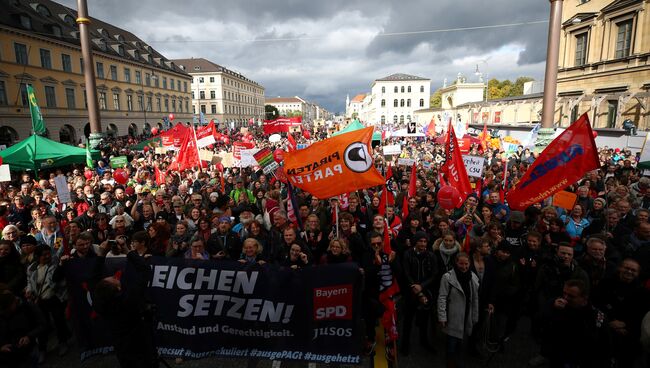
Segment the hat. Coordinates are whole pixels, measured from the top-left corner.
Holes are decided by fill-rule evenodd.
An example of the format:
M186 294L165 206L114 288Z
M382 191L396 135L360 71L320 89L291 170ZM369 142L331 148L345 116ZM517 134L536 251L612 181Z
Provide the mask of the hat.
M413 235L412 239L415 243L416 242L422 239L426 239L428 242L428 235L423 231L418 231Z
M21 245L28 245L26 244L33 245L37 245L37 242L34 236L30 235L23 235L22 237L21 235L20 241Z
M209 197L211 198L213 197L217 197L218 199L219 195L217 192L213 192L211 193L210 193Z
M232 221L230 217L228 216L221 216L219 219L219 223L226 222L231 223Z
M510 216L510 221L512 222L516 222L521 223L525 222L525 216L523 212L519 211L513 211Z
M596 198L595 200L594 198L594 203L599 202L603 205L604 208L606 205L607 204L605 199L603 198Z
M508 253L512 253L512 248L511 244L504 240L500 242L497 247L497 251L507 252Z

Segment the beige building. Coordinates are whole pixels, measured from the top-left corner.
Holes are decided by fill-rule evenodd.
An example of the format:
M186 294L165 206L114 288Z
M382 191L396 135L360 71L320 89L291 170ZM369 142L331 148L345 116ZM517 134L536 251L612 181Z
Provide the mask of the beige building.
M365 99L367 95L365 94L359 94L355 96L350 101L349 94L346 98L346 110L345 117L350 119L354 119L359 118L359 114L362 109L363 104Z
M648 0L565 0L563 8L563 22L561 35L558 80L558 96L556 104L556 123L566 126L584 112L589 112L594 127L622 129L623 120L630 119L642 130L646 130L650 124L648 111L650 101L648 91L650 87L650 18Z
M192 76L191 92L193 113L198 115L202 111L206 120L215 119L220 123L231 122L238 126L247 125L251 118L257 123L264 118L264 87L240 74L203 58L175 59L174 61L180 68Z
M316 120L328 120L331 118L332 114L324 108L314 103L308 101L298 96L292 97L278 97L274 98L266 97L266 104L277 108L281 116L286 116L290 114L297 114L302 116L302 122L312 122Z
M31 121L26 94L26 84L33 86L51 139L71 143L83 141L90 131L85 98L85 89L78 27L75 21L77 15L75 10L47 0L9 1L3 3L0 15L0 144L10 144L31 135ZM172 113L181 121L191 120L190 99L190 76L132 33L91 17L90 31L96 74L98 99L103 132L112 135L139 135L155 126L162 126L163 119Z

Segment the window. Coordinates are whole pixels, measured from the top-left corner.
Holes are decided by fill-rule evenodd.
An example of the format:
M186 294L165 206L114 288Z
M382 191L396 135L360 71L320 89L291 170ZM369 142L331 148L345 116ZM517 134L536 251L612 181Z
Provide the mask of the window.
M117 81L118 77L117 76L117 66L113 65L111 65L110 68L111 79L115 81Z
M0 106L4 106L8 105L8 102L6 92L6 86L4 81L0 81Z
M196 107L197 106L193 105L193 114L196 114Z
M88 102L87 97L86 90L83 90L84 106L86 108L88 107L88 103L86 102Z
M397 124L398 120L398 116L396 115L394 115L393 118L393 123L396 124Z
M203 77L199 77L199 83L204 83L204 78Z
M174 90L175 88L175 82L173 78L170 78L170 89Z
M152 97L147 97L147 103L146 110L148 111L152 111Z
M408 86L407 88L407 92L410 93L411 93L411 86Z
M14 46L15 53L16 59L16 63L24 65L28 65L28 56L27 49L26 45L17 43L15 43Z
M138 95L137 98L138 107L138 111L144 111L144 96L140 95Z
M20 15L20 23L23 28L27 29L31 29L32 27L31 18L25 15Z
M386 103L385 99L382 99L381 102L381 107L385 107Z
M176 112L176 99L172 99L172 111L175 112Z
M381 118L381 124L384 124L386 120L386 116L384 115L382 115Z
M185 80L183 83L183 88L184 92L187 92L187 83Z
M113 93L113 100L114 110L120 110L119 97L119 93Z
M403 124L404 122L404 115L400 115L400 119L399 120L400 124Z
M408 122L411 122L411 115L407 115L407 117L406 117Z
M51 15L51 13L47 7L41 4L39 4L36 8L37 11L41 16L46 17L50 17Z
M45 88L46 106L49 108L55 108L56 106L56 101L55 88L52 86L45 86Z
M145 85L147 86L151 86L151 77L149 73L145 73Z
M28 106L29 103L28 98L26 87L26 84L22 83L24 84L21 84L20 89L21 100L22 106Z
M399 90L397 86L395 86L394 89L394 93L398 93Z
M382 86L381 91L382 94L385 93L385 86Z
M570 122L572 123L576 121L577 121L578 117L578 104L576 104L571 111L571 113Z
M41 65L43 68L50 69L52 68L51 61L51 54L49 50L44 49L40 49L40 55Z
M127 110L129 111L133 111L133 105L132 96L133 95L127 94Z
M407 99L406 104L407 107L411 107L411 99Z
M100 92L99 95L99 105L101 110L106 110L107 108L107 100L106 102L107 97L105 92Z
M84 59L82 58L80 58L80 68L82 75L84 72Z
M97 78L101 78L102 79L104 78L104 74L103 63L99 62L96 62L97 76Z
M63 19L64 22L69 26L74 28L76 25L75 19L71 16L69 15L65 15Z
M205 114L206 112L206 107L205 105L201 105L200 107L200 111Z
M169 99L166 98L164 101L165 112L169 112Z
M421 86L420 89L420 93L424 93L424 86Z
M633 19L630 19L622 22L617 23L618 30L617 35L616 50L615 57L620 58L626 57L630 55L632 36Z
M211 99L215 99L216 97L216 91L212 90L211 92L210 90L210 97Z
M608 100L608 104L607 123L607 128L615 128L616 124L617 116L618 104L618 100Z
M588 32L576 35L576 42L575 61L574 66L583 66L586 62L587 44L587 40Z
M180 99L178 102L178 110L179 112L183 112L182 103L182 102Z
M199 99L205 99L205 91L200 91L199 94Z
M424 107L424 99L420 99L419 104L420 107Z
M152 79L153 77L155 87L159 87L160 83L159 78L157 76L153 75L152 74Z
M396 99L394 99L394 107L398 107L398 100Z
M189 111L189 108L188 105L189 107L188 102L186 99L185 104L185 110L188 111Z
M160 112L162 111L161 100L161 98L156 98L156 101L157 111Z
M404 86L401 86L401 93L404 93L405 91L405 90Z
M66 72L72 72L71 61L71 59L70 55L64 54L61 55L62 61L62 70Z
M400 101L400 107L404 107L405 105L405 101L406 100L402 99Z
M125 82L130 83L131 81L131 76L130 69L128 68L124 68L124 78Z
M214 77L210 77L209 80L210 83L214 83L215 79Z
M163 89L167 89L167 79L168 78L164 77L162 79L162 87Z
M179 79L177 82L177 91L181 92L179 91L181 91L181 82Z

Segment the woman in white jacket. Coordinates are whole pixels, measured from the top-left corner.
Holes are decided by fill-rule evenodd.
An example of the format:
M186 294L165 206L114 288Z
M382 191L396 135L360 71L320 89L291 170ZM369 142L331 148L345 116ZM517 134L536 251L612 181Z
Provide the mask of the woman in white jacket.
M438 299L438 320L443 331L447 336L446 350L447 354L447 367L458 367L463 340L471 335L473 326L479 321L479 298L478 294L479 282L478 276L470 270L470 259L467 254L461 252L456 257L454 268L443 275L440 284Z

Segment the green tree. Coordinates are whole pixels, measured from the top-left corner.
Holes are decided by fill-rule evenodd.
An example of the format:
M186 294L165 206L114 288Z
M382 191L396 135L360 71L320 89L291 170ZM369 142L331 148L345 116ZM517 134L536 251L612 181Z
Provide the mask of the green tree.
M430 99L430 107L433 108L440 108L441 106L442 98L442 94L441 89L437 89L431 96Z
M275 106L271 105L265 105L265 119L268 120L274 120L278 118L280 114L279 115L279 111Z
M489 80L488 85L488 99L499 99L509 97L515 97L523 95L523 87L524 83L535 80L529 77L518 77L514 83L508 79L500 81L495 78Z

